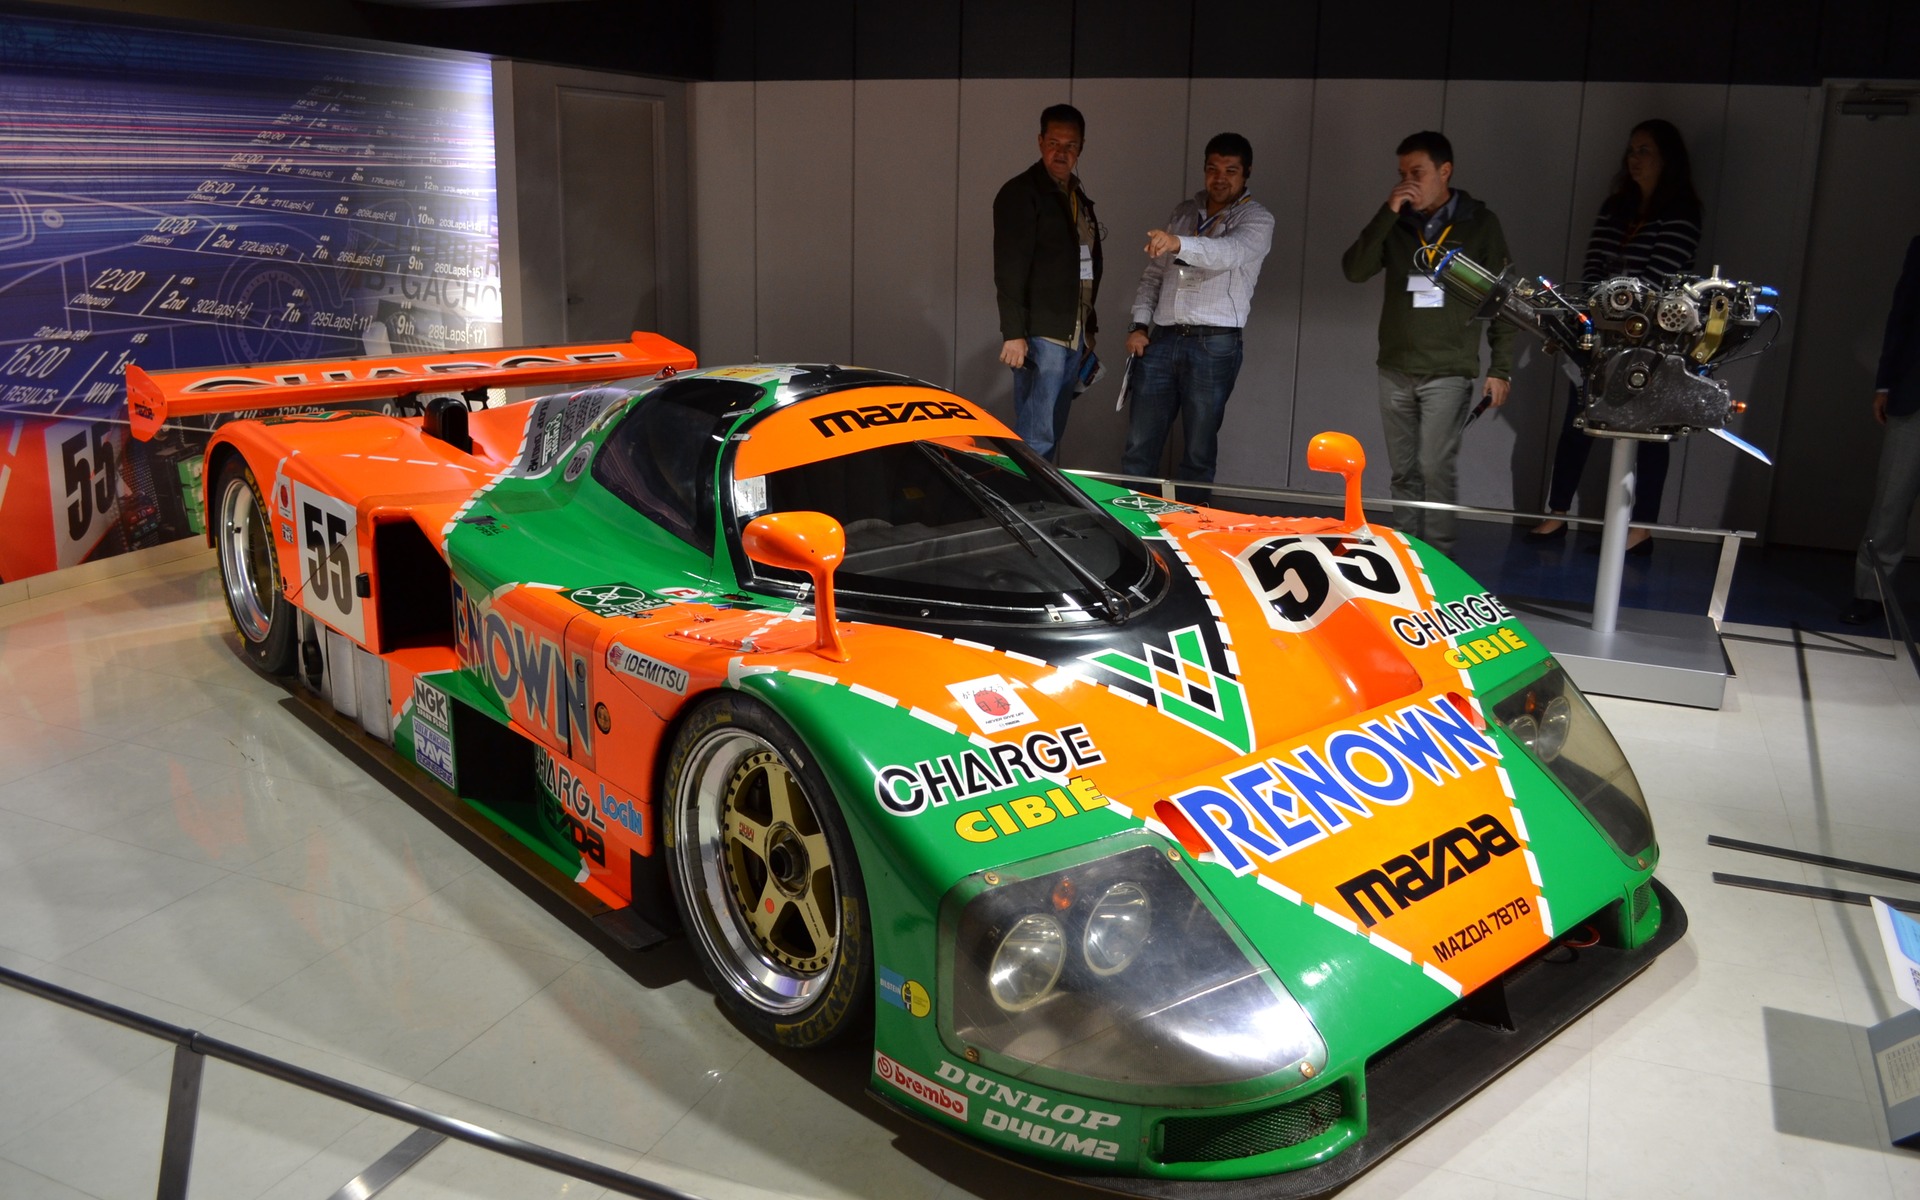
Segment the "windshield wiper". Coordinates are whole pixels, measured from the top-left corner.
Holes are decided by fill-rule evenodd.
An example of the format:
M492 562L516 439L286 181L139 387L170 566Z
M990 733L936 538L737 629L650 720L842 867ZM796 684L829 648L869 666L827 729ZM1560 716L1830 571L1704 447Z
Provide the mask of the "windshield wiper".
M1040 541L1094 593L1107 619L1115 625L1124 624L1131 612L1125 597L1047 534L990 486L972 476L938 449L923 442L914 443L945 475L986 506L998 522L1020 541L1029 552L1038 558L1028 534Z

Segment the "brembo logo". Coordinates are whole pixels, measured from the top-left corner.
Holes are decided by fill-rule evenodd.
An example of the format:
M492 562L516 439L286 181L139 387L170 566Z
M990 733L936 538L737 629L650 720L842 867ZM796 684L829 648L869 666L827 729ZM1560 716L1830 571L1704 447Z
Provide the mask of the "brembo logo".
M598 351L555 356L514 352L494 360L476 359L422 363L416 367L380 366L361 372L349 368L321 370L314 378L303 372L276 373L269 378L234 375L217 375L197 380L181 390L187 394L305 384L312 382L337 383L416 377L421 374L443 375L571 364L586 364L622 361L627 356L613 351Z
M813 417L810 421L822 435L828 438L858 429L912 422L953 418L969 420L977 419L962 404L929 400L910 400L901 402L870 405L857 409L842 410Z
M1461 827L1456 827L1337 886L1340 893L1356 916L1368 927L1390 917L1520 848L1514 836L1492 814L1482 814Z
M875 1051L875 1073L881 1079L939 1112L965 1122L968 1118L969 1103L965 1095L940 1085L897 1062L885 1054Z

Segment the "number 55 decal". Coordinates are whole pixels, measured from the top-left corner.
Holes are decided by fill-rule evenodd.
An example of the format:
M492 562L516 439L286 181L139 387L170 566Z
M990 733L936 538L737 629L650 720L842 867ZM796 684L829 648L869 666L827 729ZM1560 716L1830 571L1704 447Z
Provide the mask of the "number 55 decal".
M1318 625L1348 598L1364 597L1411 609L1416 606L1417 598L1398 558L1382 544L1345 536L1277 537L1258 542L1236 556L1236 565L1252 592L1264 602L1269 625L1285 632L1304 632Z
M126 434L110 425L62 421L46 425L46 446L52 510L52 538L55 551L55 567L64 568L85 561L119 518L118 458Z
M355 581L359 573L359 551L354 508L307 485L294 482L293 495L300 564L300 585L296 594L300 605L314 617L358 641L365 641L363 604L356 594Z

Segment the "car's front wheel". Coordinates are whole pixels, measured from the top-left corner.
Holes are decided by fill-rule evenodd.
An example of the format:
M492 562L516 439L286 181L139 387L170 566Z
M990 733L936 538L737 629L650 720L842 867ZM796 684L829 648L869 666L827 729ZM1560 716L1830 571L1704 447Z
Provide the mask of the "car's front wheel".
M767 706L749 697L727 693L706 701L691 713L676 737L665 775L669 802L665 831L677 907L697 953L724 1003L755 1033L785 1046L817 1046L865 1024L870 1016L873 992L871 931L861 874L841 812L824 778L792 730Z
M272 523L254 475L241 456L229 457L219 472L215 488L216 540L219 564L227 603L245 652L264 672L284 675L293 668L297 621L295 612L282 593L277 555L272 539Z

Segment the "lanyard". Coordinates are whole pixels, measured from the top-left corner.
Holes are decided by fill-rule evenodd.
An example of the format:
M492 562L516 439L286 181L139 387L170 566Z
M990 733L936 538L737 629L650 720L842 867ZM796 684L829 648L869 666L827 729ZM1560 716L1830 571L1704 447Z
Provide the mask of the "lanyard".
M1416 253L1416 261L1421 261L1428 265L1429 270L1439 256L1443 243L1453 227L1451 222L1442 229L1437 237L1431 242L1422 240L1420 248Z
M1197 224L1196 236L1203 236L1212 224L1244 203L1251 197L1244 191L1240 198L1230 205L1216 213L1199 220Z

